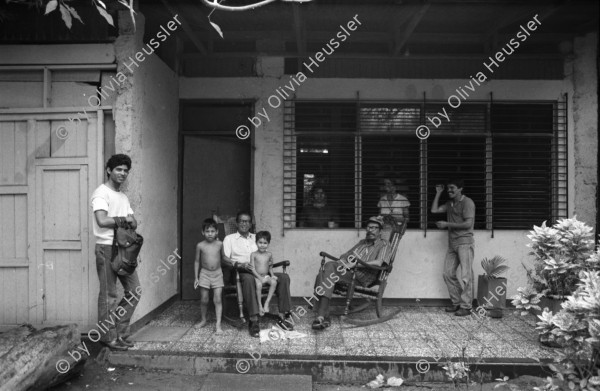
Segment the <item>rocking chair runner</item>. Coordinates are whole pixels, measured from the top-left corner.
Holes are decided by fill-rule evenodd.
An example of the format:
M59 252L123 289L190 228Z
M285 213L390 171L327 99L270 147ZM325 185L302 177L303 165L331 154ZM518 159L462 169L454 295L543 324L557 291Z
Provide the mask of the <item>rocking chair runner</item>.
M392 318L401 311L398 309L385 316L384 317L382 300L385 289L387 285L387 279L392 270L393 264L399 243L406 230L406 221L400 222L390 215L384 216L384 226L382 237L388 241L389 248L388 257L380 267L368 264L359 259L356 259L357 265L349 271L352 273L352 279L349 284L341 283L337 283L334 288L334 294L346 296L346 303L343 313L333 315L341 315L342 320L358 326L364 326L384 322ZM377 319L369 320L360 320L348 318L349 314L362 311L372 304L372 298L376 298L376 309ZM372 272L374 277L372 281L368 281L365 285L360 285L360 281L356 280L356 266ZM367 299L367 302L359 306L352 308L350 306L352 301L355 296L359 296ZM321 266L321 272L327 258L333 260L339 260L339 258L334 257L325 252L319 252L322 257Z
M238 271L234 269L235 279L235 285L230 284L229 281L225 281L225 285L223 289L223 298L235 297L238 305L240 322L226 315L226 311L224 310L222 315L224 319L228 321L235 326L240 326L246 322L243 309L243 304L244 300L242 290L241 280ZM235 215L231 217L225 216L218 216L213 211L213 219L219 224L223 224L223 237L233 233L237 232L237 227ZM290 260L285 260L273 264L273 268L282 267L283 269L283 273L287 273L287 268L290 264ZM262 295L264 296L268 294L269 286L264 286L262 290ZM255 231L254 215L252 218L253 222L251 232Z

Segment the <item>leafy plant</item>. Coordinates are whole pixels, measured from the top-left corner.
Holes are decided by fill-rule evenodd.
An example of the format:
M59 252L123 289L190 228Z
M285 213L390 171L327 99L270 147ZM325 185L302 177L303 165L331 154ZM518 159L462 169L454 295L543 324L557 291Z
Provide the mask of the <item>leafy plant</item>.
M541 297L543 297L545 292L540 293L528 286L526 287L521 287L517 288L517 294L512 297L512 305L516 308L522 310L520 315L527 315L530 309L542 310L538 304L540 301Z
M467 363L461 361L457 362L448 362L447 365L442 367L446 371L446 375L456 384L462 380L462 379L466 379L468 381L469 376L468 371L469 373L469 367Z
M528 245L532 250L529 254L534 256L533 268L527 268L524 264L530 284L538 292L546 291L546 295L553 295L563 297L569 295L575 291L581 270L598 270L599 261L592 262L588 259L593 254L594 246L592 228L575 217L571 219L561 219L551 227L546 226L546 221L539 227L535 226L528 237L532 242Z
M84 25L83 21L74 7L67 3L75 3L70 0L7 0L7 3L15 3L38 7L45 9L45 16L57 10L61 13L61 17L67 28L71 29L74 18ZM101 0L91 0L91 4L95 7L98 12L106 21L109 25L114 26L113 18L108 12L106 4ZM117 2L129 10L134 27L135 29L135 12L133 6L134 0L118 0ZM110 3L115 2L112 0L103 0Z
M562 310L554 315L546 311L539 317L538 328L542 336L560 345L563 349L557 351L556 365L549 366L555 373L553 377L548 379L546 386L537 390L563 390L600 391L600 271L581 271L580 278L577 289L562 305ZM593 257L599 256L597 251Z
M485 258L480 262L485 273L485 277L488 279L496 279L500 278L501 274L505 273L510 268L506 265L502 264L506 262L506 259L500 256L495 256L491 259Z

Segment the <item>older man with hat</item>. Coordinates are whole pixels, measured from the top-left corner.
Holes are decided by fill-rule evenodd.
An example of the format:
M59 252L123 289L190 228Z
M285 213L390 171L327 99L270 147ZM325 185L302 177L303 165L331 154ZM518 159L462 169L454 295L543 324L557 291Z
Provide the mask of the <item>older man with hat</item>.
M352 274L348 271L355 267L358 259L370 265L381 266L387 259L389 248L388 242L380 237L384 223L382 216L370 217L366 227L366 237L345 253L337 260L327 260L316 277L314 294L308 302L316 306L317 316L312 325L313 330L322 330L329 326L329 303L332 296L335 284L341 282L349 283L352 279ZM355 271L357 284L368 285L374 281L377 276L377 272L366 268L357 267ZM309 302L316 298L316 303Z

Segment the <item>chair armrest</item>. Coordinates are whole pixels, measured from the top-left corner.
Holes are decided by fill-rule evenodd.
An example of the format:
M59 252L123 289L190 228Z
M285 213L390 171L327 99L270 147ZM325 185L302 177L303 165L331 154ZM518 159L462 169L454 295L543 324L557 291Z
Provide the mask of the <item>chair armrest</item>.
M338 260L340 259L338 258L333 256L327 253L322 251L322 252L319 253L319 255L325 258L329 258L329 259L337 261Z
M357 263L361 265L362 267L374 270L377 270L384 271L389 269L389 265L378 267L380 266L376 266L368 264L361 260L357 258L356 259Z
M285 260L273 264L272 267L274 268L283 266L284 267L288 267L290 266L290 262L289 260Z

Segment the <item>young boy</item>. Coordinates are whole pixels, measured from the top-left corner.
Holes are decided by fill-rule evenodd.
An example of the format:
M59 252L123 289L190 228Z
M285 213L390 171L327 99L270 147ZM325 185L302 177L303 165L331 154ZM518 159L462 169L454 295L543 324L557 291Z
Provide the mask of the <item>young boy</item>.
M260 316L262 316L269 311L269 305L277 285L277 278L273 273L272 267L273 261L271 252L267 251L271 238L269 231L261 231L256 234L256 240L258 251L253 252L250 257L250 263L254 266L253 273L256 278L256 290ZM262 284L269 284L270 286L269 293L263 307L261 303Z
M201 288L201 322L198 327L203 327L206 323L206 317L209 298L209 290L213 288L213 301L215 306L216 320L216 334L222 333L221 325L222 305L221 298L224 285L221 267L221 252L223 244L217 237L218 233L218 228L217 223L210 218L203 221L202 229L205 240L197 244L194 268L195 281L194 286L195 290L198 286ZM200 260L202 268L200 268Z

